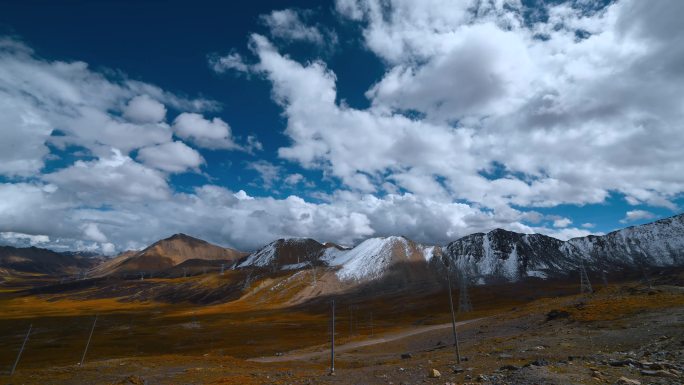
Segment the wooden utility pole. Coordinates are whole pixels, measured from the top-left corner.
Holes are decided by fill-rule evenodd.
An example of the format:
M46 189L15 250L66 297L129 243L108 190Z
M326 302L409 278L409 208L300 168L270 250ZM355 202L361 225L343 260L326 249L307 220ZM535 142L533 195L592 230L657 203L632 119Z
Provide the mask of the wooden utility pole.
M31 323L28 331L23 342L18 354L11 371L10 375L11 377L14 373L19 362L24 349L29 338L29 336L32 330L32 325Z
M334 354L335 346L335 301L336 300L332 299L332 307L331 330L331 363L330 376L335 375L335 352Z
M456 327L456 320L453 303L452 296L452 292L451 281L449 267L447 264L447 273L448 293L452 322L452 330L453 334L455 351L457 362L460 365L461 361L460 351Z
M82 366L84 362L90 343L94 332L98 316L97 314L96 314L88 339L87 343L85 348L79 365Z

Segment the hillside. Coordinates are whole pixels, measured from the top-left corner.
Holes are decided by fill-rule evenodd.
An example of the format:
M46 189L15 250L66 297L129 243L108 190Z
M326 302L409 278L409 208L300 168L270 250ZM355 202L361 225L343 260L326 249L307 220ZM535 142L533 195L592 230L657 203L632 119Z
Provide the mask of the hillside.
M327 251L339 250L339 247L333 244L322 244L310 238L288 238L286 239L279 239L272 242L248 256L238 267L243 268L249 267L266 268L273 270L289 270L302 268L311 264L316 265L320 265Z
M481 282L496 280L516 281L528 277L548 278L563 277L576 273L582 263L588 271L598 273L604 272L639 271L646 267L684 266L684 213L673 217L642 225L629 227L601 236L578 237L565 241L539 234L522 234L499 229L493 230L485 234L478 233L467 236L450 243L444 249L444 255L470 277Z
M91 275L96 276L103 276L115 274L160 272L192 259L201 260L235 262L247 254L233 249L220 247L199 239L183 234L176 234L168 238L161 240L138 252L126 252L111 260L106 262L92 270Z
M0 246L0 268L7 270L13 270L18 272L37 273L55 275L76 274L82 269L90 268L101 260L93 256L85 256L79 253L59 253L51 250L34 247L22 248L18 248L10 246Z

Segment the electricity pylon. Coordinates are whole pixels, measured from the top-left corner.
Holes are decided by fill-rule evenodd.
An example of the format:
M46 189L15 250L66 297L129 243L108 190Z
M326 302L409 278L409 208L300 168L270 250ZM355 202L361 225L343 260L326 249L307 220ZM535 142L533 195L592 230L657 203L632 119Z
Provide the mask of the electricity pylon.
M602 278L604 287L606 287L608 286L608 282L606 272L605 270L602 270Z
M583 261L584 260L580 260L580 290L581 294L592 294L593 290L590 282Z

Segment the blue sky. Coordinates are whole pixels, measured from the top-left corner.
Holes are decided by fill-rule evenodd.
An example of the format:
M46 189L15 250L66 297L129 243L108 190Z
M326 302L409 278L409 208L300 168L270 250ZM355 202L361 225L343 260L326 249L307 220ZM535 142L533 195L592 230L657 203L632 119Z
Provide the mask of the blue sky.
M647 9L638 1L593 2L589 1L520 2L339 0L334 2L262 1L236 5L219 2L112 2L15 2L3 5L0 21L0 128L4 138L0 153L0 243L113 252L139 247L176 232L185 232L219 244L250 250L279 237L304 236L351 245L371 236L406 235L421 242L441 244L470 233L500 227L523 232L539 232L562 238L606 232L680 213L684 198L683 125L681 47L684 29L673 15L682 3L665 1Z

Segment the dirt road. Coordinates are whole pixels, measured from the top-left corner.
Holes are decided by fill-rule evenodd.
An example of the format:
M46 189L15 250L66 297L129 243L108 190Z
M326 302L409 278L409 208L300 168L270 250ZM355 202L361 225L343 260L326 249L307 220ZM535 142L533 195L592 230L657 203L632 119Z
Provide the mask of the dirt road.
M385 334L379 337L362 341L356 341L341 345L335 347L335 353L341 353L363 347L385 343L398 340L419 334L427 332L451 327L451 323L423 326L409 329L404 331ZM329 354L328 350L308 352L303 352L299 350L297 351L287 352L280 356L271 356L248 359L248 361L268 363L275 362L280 362L300 360L305 360ZM476 319L457 322L457 326L463 325L480 320Z

